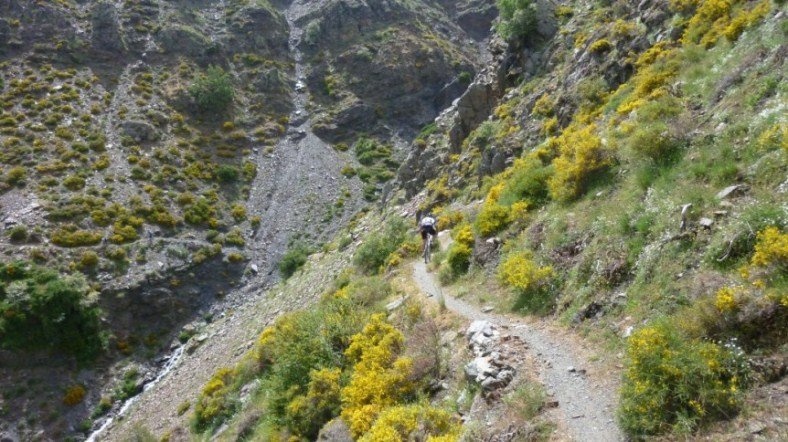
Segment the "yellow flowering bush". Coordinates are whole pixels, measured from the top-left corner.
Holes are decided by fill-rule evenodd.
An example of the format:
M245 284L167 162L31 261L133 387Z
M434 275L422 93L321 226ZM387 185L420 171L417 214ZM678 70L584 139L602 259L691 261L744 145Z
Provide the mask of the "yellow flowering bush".
M467 246L472 246L474 243L474 237L473 232L470 225L468 223L457 226L453 235L454 241L459 244L463 244Z
M738 304L736 298L736 292L734 288L728 287L724 287L716 293L715 303L715 307L722 313L727 313L732 312L738 309Z
M788 269L788 234L782 232L776 227L771 226L759 232L758 231L755 252L751 260L751 264L758 267L766 267L773 266L783 270Z
M447 263L454 277L455 276L466 273L470 265L470 259L472 254L474 242L474 236L470 225L466 223L459 226L455 229L453 236L455 241L451 246L447 254Z
M749 9L746 9L747 3L740 0L680 0L672 2L674 8L683 13L693 13L692 17L687 21L687 25L682 38L682 43L696 43L708 48L712 46L723 36L731 41L735 41L747 27L754 25L768 14L771 9L770 0L762 0Z
M609 40L605 39L600 39L591 44L588 49L590 53L596 54L600 54L608 51L612 49L612 45Z
M193 420L195 428L202 431L211 427L217 424L231 415L235 409L236 403L231 397L232 390L232 386L236 373L233 369L227 368L222 368L215 373L210 380L203 388L201 394L196 403Z
M325 368L318 370L313 370L310 374L310 379L307 394L297 396L291 400L286 409L284 420L287 427L296 434L309 439L314 440L323 424L339 414L340 408L340 387L341 370L337 368Z
M621 388L619 418L622 428L632 436L643 436L667 431L679 424L685 430L691 430L701 423L727 417L734 413L741 404L741 389L746 378L746 364L739 355L728 349L713 343L687 339L668 323L663 322L638 330L628 339L623 383Z
M509 215L509 207L502 205L498 202L500 195L506 184L500 183L491 188L487 196L480 212L475 221L475 225L478 232L483 236L488 236L498 232L507 226L510 222Z
M432 212L437 218L438 226L438 230L443 230L451 228L459 223L463 222L464 216L462 212L458 211L449 211L441 209L441 210L436 209Z
M500 266L498 272L499 279L507 285L512 287L522 292L527 292L543 285L555 274L551 266L539 266L533 261L531 252L517 252L507 256Z
M551 197L558 201L568 201L576 198L585 191L585 187L589 179L594 173L602 170L611 165L610 156L596 132L596 124L590 124L579 128L576 123L566 128L560 136L551 140L551 144L558 153L558 157L553 160L554 174L548 180L548 185Z
M775 124L762 132L757 139L757 144L760 149L767 150L775 149L781 147L788 154L788 124L782 123L784 124Z
M426 405L415 404L391 407L382 412L369 431L360 438L358 442L397 442L409 440L425 440L429 442L446 442L458 440L461 433L461 425L449 412Z
M767 15L771 9L770 0L763 0L750 10L748 11L741 11L733 17L729 24L725 27L722 33L729 41L736 41L745 29L755 24Z
M416 386L409 378L413 364L409 358L399 357L404 341L403 334L386 321L384 314L374 314L362 331L352 337L350 345L345 352L348 361L353 364L353 371L349 384L341 390L342 418L347 422L354 437L358 438L369 430L381 411L398 403L414 392Z
M81 385L73 385L67 389L65 394L63 398L63 402L65 405L72 406L76 405L82 402L86 394L85 388Z
M532 111L532 115L540 116L545 117L549 117L553 114L554 110L555 103L547 93L545 93L538 99L534 103Z

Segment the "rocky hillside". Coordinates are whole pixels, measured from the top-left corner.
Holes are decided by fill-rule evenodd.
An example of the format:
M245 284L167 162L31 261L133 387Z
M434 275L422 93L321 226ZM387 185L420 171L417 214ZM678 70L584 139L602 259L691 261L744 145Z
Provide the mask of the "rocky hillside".
M230 440L597 440L657 438L778 439L786 436L785 415L788 170L785 71L788 17L782 0L320 0L38 1L0 0L0 374L0 439L25 440L225 439ZM430 266L413 264L421 248L410 224L425 209L437 215L444 235Z

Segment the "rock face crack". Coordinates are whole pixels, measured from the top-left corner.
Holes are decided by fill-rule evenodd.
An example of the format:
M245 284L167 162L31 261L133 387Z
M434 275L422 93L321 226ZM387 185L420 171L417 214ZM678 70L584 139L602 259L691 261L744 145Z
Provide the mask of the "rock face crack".
M541 361L540 379L548 391L553 392L563 419L574 440L594 442L605 442L626 440L615 423L616 393L594 382L586 375L585 370L574 368L586 366L569 344L561 341L547 332L530 325L515 323L504 316L483 312L477 307L442 293L433 275L428 272L424 263L419 261L413 265L413 276L417 285L425 295L444 300L446 307L457 314L473 321L468 333L486 340L484 331L489 328L489 334L493 336L495 327L508 326L511 334L520 338L526 345L529 351ZM475 359L468 367L476 379L482 376L483 363Z

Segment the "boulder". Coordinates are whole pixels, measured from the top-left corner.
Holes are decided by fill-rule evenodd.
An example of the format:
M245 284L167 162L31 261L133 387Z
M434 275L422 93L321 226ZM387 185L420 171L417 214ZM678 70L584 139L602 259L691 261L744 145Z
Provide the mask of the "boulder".
M158 33L156 37L160 45L165 53L184 55L190 57L198 59L204 57L212 45L208 39L193 28L182 26L172 26L163 29Z
M348 426L342 418L335 418L327 423L320 431L317 438L317 441L332 442L353 442L353 438Z
M91 43L94 49L101 51L108 52L122 53L126 51L126 46L120 31L117 9L113 3L102 2L95 5L91 13L91 20L92 28Z
M496 103L496 97L492 82L485 80L477 80L469 86L465 93L456 100L453 108L457 110L454 116L453 123L449 131L449 137L451 146L456 149L460 146L465 138L482 122L489 116Z
M160 134L153 126L146 122L132 120L128 120L121 123L120 126L121 134L131 138L137 142L150 142L158 140L160 136Z
M573 319L573 323L579 323L584 321L588 319L601 317L604 313L604 306L601 302L593 301L588 304L582 307L575 315Z
M495 264L498 260L500 253L501 241L497 238L491 238L485 241L477 240L473 250L472 257L474 262L481 267L485 267L489 265Z
M497 376L500 371L500 369L495 366L491 357L477 357L465 366L465 371L466 377L469 381L473 381L481 383L485 378Z
M732 185L725 188L720 191L716 196L717 199L722 200L743 194L746 190L746 186L737 184L738 185Z
M489 333L488 336L492 336L493 325L489 321L485 320L474 320L471 324L466 332L466 338L471 341L476 334L485 332Z

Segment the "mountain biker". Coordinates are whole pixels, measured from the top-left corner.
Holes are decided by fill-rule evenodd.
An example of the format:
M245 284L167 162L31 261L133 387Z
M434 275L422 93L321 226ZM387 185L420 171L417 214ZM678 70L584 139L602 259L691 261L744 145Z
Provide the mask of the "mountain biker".
M427 235L431 235L434 239L437 235L436 227L437 223L435 216L428 212L425 216L423 216L419 222L419 231L422 236L423 244L426 244L427 239Z

